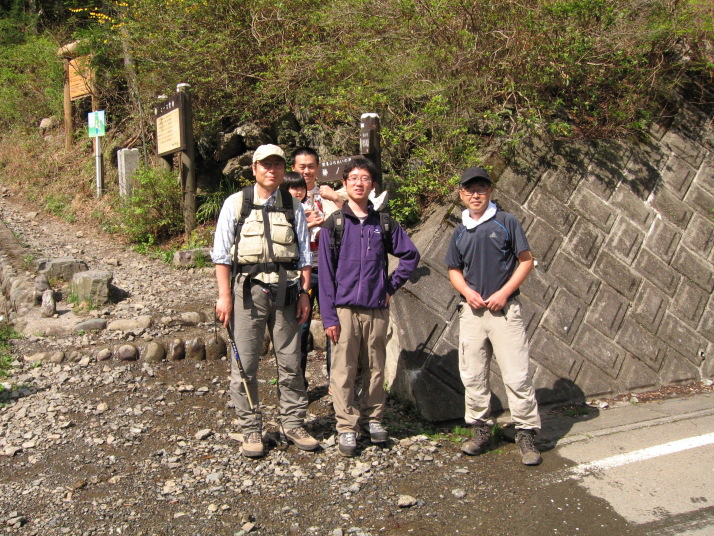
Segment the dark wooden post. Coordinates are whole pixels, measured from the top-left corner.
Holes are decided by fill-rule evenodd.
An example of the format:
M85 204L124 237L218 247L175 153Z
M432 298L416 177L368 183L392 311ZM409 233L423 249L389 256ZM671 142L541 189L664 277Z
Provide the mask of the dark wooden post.
M381 190L382 184L381 150L380 143L380 117L375 113L364 113L360 119L360 152L362 156L372 161L377 170L378 175L375 179Z
M185 148L180 154L181 181L183 194L183 205L184 229L187 237L196 227L196 174L194 141L192 123L192 113L191 96L189 91L190 87L188 84L182 83L177 85L177 92L183 93L184 97L183 106L183 117L184 123L182 126L185 137Z
M64 72L64 95L63 100L65 135L65 149L70 150L72 146L73 124L72 104L70 91L69 74L69 58L65 57L63 58Z

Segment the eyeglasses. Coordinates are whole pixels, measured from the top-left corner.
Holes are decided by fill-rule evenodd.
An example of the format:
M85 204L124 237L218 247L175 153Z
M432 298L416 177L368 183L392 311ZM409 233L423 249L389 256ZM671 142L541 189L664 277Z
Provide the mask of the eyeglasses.
M269 160L262 160L264 161L259 161L259 163L263 168L268 169L284 169L285 167L285 162L278 160L273 161Z
M463 188L461 190L462 194L467 197L472 197L477 194L480 195L484 195L488 193L490 189L489 187L478 187L474 188L467 188L469 189Z
M354 176L348 176L346 180L352 182L356 183L357 182L368 183L372 181L372 178L369 176L360 176L362 177Z

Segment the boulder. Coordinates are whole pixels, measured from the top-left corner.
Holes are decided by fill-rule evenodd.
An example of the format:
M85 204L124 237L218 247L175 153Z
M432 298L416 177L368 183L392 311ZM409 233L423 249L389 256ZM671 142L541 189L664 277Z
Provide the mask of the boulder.
M119 347L116 352L116 356L119 360L124 361L135 361L138 359L139 355L137 348L133 345L129 344L126 344Z
M96 353L96 357L97 361L105 361L111 359L112 355L112 350L108 348L105 348L100 350Z
M48 278L46 274L39 274L35 279L35 303L39 305L42 301L42 296L45 291L51 288Z
M111 322L107 325L107 330L124 331L137 331L149 328L152 324L153 321L151 315L143 315L132 319L118 319Z
M53 317L56 313L56 305L54 293L51 289L49 290L45 290L42 295L42 300L40 310L40 314L44 317L49 318Z
M206 322L206 317L205 313L201 312L184 312L179 315L179 321L181 325L188 326L195 326L201 323Z
M76 297L77 301L81 303L86 302L93 306L103 305L109 302L109 287L112 281L113 274L107 271L93 270L74 273L72 277L71 290L72 295Z
M326 337L324 328L322 322L313 318L313 320L310 325L310 333L312 337L313 345L313 350L322 352L326 351Z
M236 157L227 161L222 170L222 173L227 179L237 181L241 178L246 178L252 176L252 169L250 165L245 165L243 157Z
M33 306L35 302L35 294L34 287L29 283L23 280L15 279L10 286L8 296L11 302L13 302L18 305L26 303Z
M36 260L37 269L40 273L44 273L49 278L61 279L65 281L72 281L74 274L80 272L89 270L86 262L82 260L71 258L57 258L53 259L45 258Z
M166 351L163 345L157 342L152 341L148 343L144 350L143 355L143 360L147 362L158 362L163 361L166 357Z
M185 347L186 349L186 358L194 360L205 360L206 356L205 349L205 344L201 338L197 338L186 341Z
M168 359L172 361L182 360L185 358L186 354L185 342L181 339L176 338L172 341L169 347Z
M213 361L222 359L223 357L227 355L227 347L225 341L220 337L211 337L205 345L205 355L207 360Z
M211 262L210 252L210 248L197 248L193 249L181 250L175 252L173 258L173 264L180 267L197 267Z
M51 130L57 126L57 118L52 116L44 118L40 121L39 132L40 136L44 136Z
M235 128L234 133L241 137L246 147L250 149L256 149L261 145L273 143L268 134L255 124L249 123Z
M49 354L46 352L39 352L28 356L24 356L24 361L28 363L35 363L44 362L48 360Z
M235 130L225 133L218 133L217 138L217 146L214 157L217 161L225 161L238 156L246 150L246 146L243 137Z
M52 363L59 364L65 361L65 353L62 351L55 351L50 354L48 360Z
M98 318L92 318L80 322L75 325L73 329L76 332L84 332L99 331L104 330L107 324L107 320Z

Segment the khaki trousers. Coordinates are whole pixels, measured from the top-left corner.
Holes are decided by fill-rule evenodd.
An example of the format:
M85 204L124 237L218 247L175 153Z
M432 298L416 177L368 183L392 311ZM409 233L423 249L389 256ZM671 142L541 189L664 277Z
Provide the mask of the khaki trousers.
M341 328L339 339L333 346L330 379L338 433L352 432L360 433L360 420L364 423L382 420L385 406L384 373L386 354L386 339L389 315L389 309L354 307L337 307L337 313ZM362 392L359 408L355 399L355 380L359 367L362 371Z
M235 341L245 370L252 399L256 406L255 412L251 412L245 390L241 380L232 350L230 351L231 363L231 375L230 394L243 432L248 433L262 430L262 416L258 404L258 392L257 375L260 356L266 325L272 338L277 359L278 373L280 419L284 429L288 430L303 425L307 411L308 400L300 365L300 332L296 317L296 303L279 309L261 287L256 284L250 286L252 301L251 307L247 310L243 305L243 281L240 276L235 284L233 321Z
M492 355L496 357L506 390L510 412L513 420L519 429L540 429L541 423L529 369L529 348L519 302L514 299L507 303L503 310L494 312L485 308L473 309L465 302L461 304L460 317L459 367L461 379L465 389L465 421L470 424L480 420L492 423L490 416L491 409L490 366Z

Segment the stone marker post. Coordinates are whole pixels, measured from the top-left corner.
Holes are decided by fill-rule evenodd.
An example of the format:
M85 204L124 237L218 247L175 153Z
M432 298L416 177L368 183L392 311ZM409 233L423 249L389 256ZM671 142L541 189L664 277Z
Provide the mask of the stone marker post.
M133 176L139 166L139 150L135 148L131 149L120 149L117 154L118 163L119 185L119 190L120 196L124 199L128 199L131 195L134 184Z

